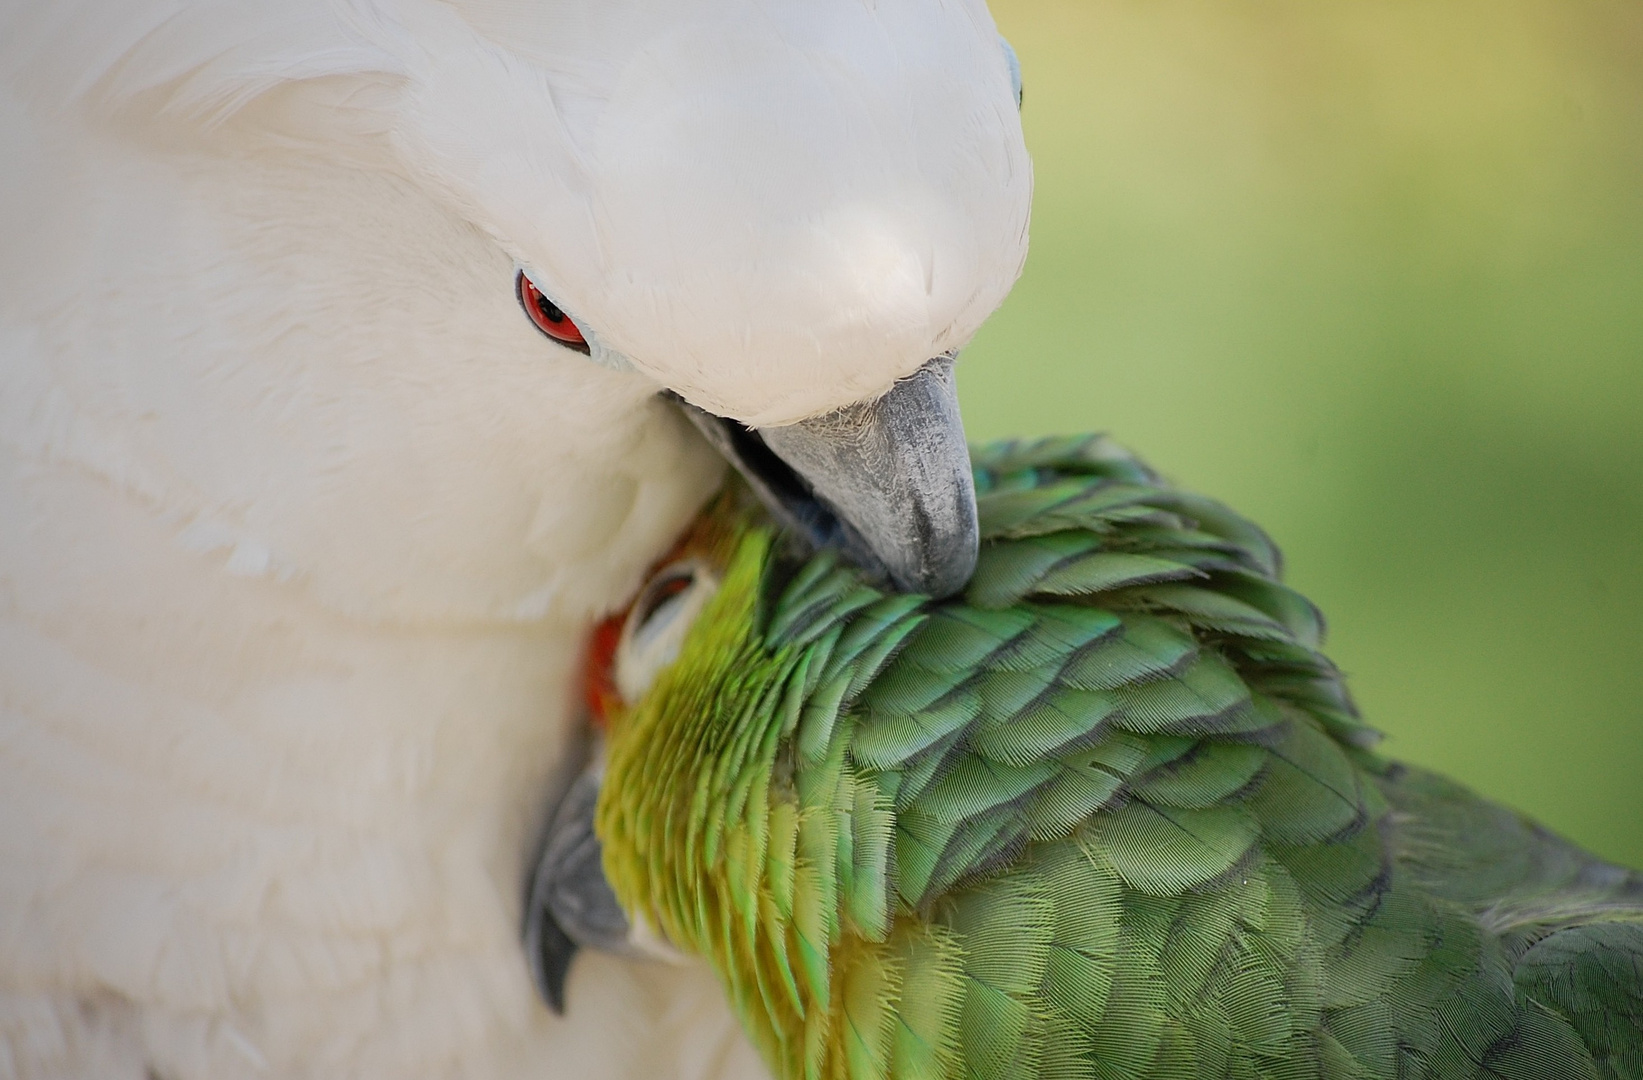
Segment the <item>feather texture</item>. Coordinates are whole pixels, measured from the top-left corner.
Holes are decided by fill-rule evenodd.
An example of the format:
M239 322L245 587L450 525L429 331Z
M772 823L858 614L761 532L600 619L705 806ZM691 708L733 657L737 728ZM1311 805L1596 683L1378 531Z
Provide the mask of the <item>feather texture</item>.
M721 591L656 689L616 724L600 818L608 871L624 902L654 918L673 940L710 957L769 1063L782 1078L1550 1077L1643 1077L1643 877L1606 865L1447 781L1381 759L1321 641L1322 617L1278 579L1278 552L1260 531L1219 505L1174 491L1114 444L1096 437L991 445L974 452L985 549L966 596L941 603L880 594L825 552L790 568L765 527L745 524ZM737 800L713 821L725 848L759 836L764 871L689 854L700 807L724 800L731 774L760 776L765 800ZM739 732L757 732L760 752L721 768ZM719 923L745 921L751 934L726 934Z

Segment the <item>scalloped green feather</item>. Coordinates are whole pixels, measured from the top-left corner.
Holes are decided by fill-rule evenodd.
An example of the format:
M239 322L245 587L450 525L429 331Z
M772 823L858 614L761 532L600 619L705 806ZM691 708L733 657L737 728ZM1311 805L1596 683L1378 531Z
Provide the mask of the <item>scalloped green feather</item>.
M1193 744L1187 754L1166 763L1134 781L1133 790L1138 797L1152 804L1192 809L1217 805L1246 788L1267 765L1269 756L1264 748L1248 744L1205 741Z
M1091 839L1101 848L1129 887L1154 896L1172 896L1214 880L1229 871L1249 852L1259 833L1254 818L1236 805L1193 810L1153 805L1137 801L1108 814L1100 815L1091 823Z
M1110 690L1156 680L1177 672L1197 658L1200 645L1190 632L1153 616L1134 614L1121 616L1122 632L1118 637L1105 639L1073 655L1060 675L1060 681L1068 685L1090 690Z

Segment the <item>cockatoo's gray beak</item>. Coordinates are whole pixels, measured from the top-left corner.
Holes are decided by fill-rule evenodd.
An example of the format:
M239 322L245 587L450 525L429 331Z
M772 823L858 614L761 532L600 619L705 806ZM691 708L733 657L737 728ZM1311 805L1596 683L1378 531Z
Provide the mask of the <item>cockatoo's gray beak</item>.
M880 398L790 425L751 430L683 403L686 412L709 439L738 467L758 494L785 523L818 546L836 545L869 568L883 572L900 588L943 598L963 588L975 567L979 534L974 486L956 392L951 355L933 359Z

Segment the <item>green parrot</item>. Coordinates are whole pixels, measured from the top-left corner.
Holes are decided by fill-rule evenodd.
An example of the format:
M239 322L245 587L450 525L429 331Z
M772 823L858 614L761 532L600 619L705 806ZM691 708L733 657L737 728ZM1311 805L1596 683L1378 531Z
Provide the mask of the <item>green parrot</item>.
M562 810L531 901L550 982L562 982L569 951L541 938L642 950L641 940L707 959L772 1073L785 1080L1025 1080L1029 1078L1643 1078L1643 876L1606 863L1454 782L1380 756L1335 667L1319 650L1324 624L1313 604L1281 583L1279 552L1259 529L1218 503L1174 489L1110 440L1095 436L998 443L973 451L983 547L967 591L943 602L890 591L827 550L806 557L744 492L721 498L596 654L606 723L600 759Z

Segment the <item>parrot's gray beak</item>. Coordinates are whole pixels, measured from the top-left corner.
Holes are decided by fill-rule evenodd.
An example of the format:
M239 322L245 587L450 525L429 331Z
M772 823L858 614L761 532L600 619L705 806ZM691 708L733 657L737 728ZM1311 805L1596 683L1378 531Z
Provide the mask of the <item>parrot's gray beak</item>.
M683 957L640 919L636 925L628 919L603 873L602 846L595 832L595 817L604 770L603 741L595 740L587 764L561 798L552 817L532 876L525 909L524 946L533 982L548 1007L557 1014L565 1013L565 988L572 962L579 949L593 949L633 959L677 962Z
M789 425L752 430L680 401L686 413L738 470L786 526L820 546L838 546L867 568L886 574L898 588L944 598L965 586L976 564L979 534L974 485L957 397L952 355L933 358L878 399Z
M602 848L594 830L594 818L603 771L601 756L596 751L589 766L580 774L562 798L551 821L527 899L524 932L525 953L539 994L555 1013L564 1014L565 986L572 960L580 946L624 953L631 928L602 871Z

